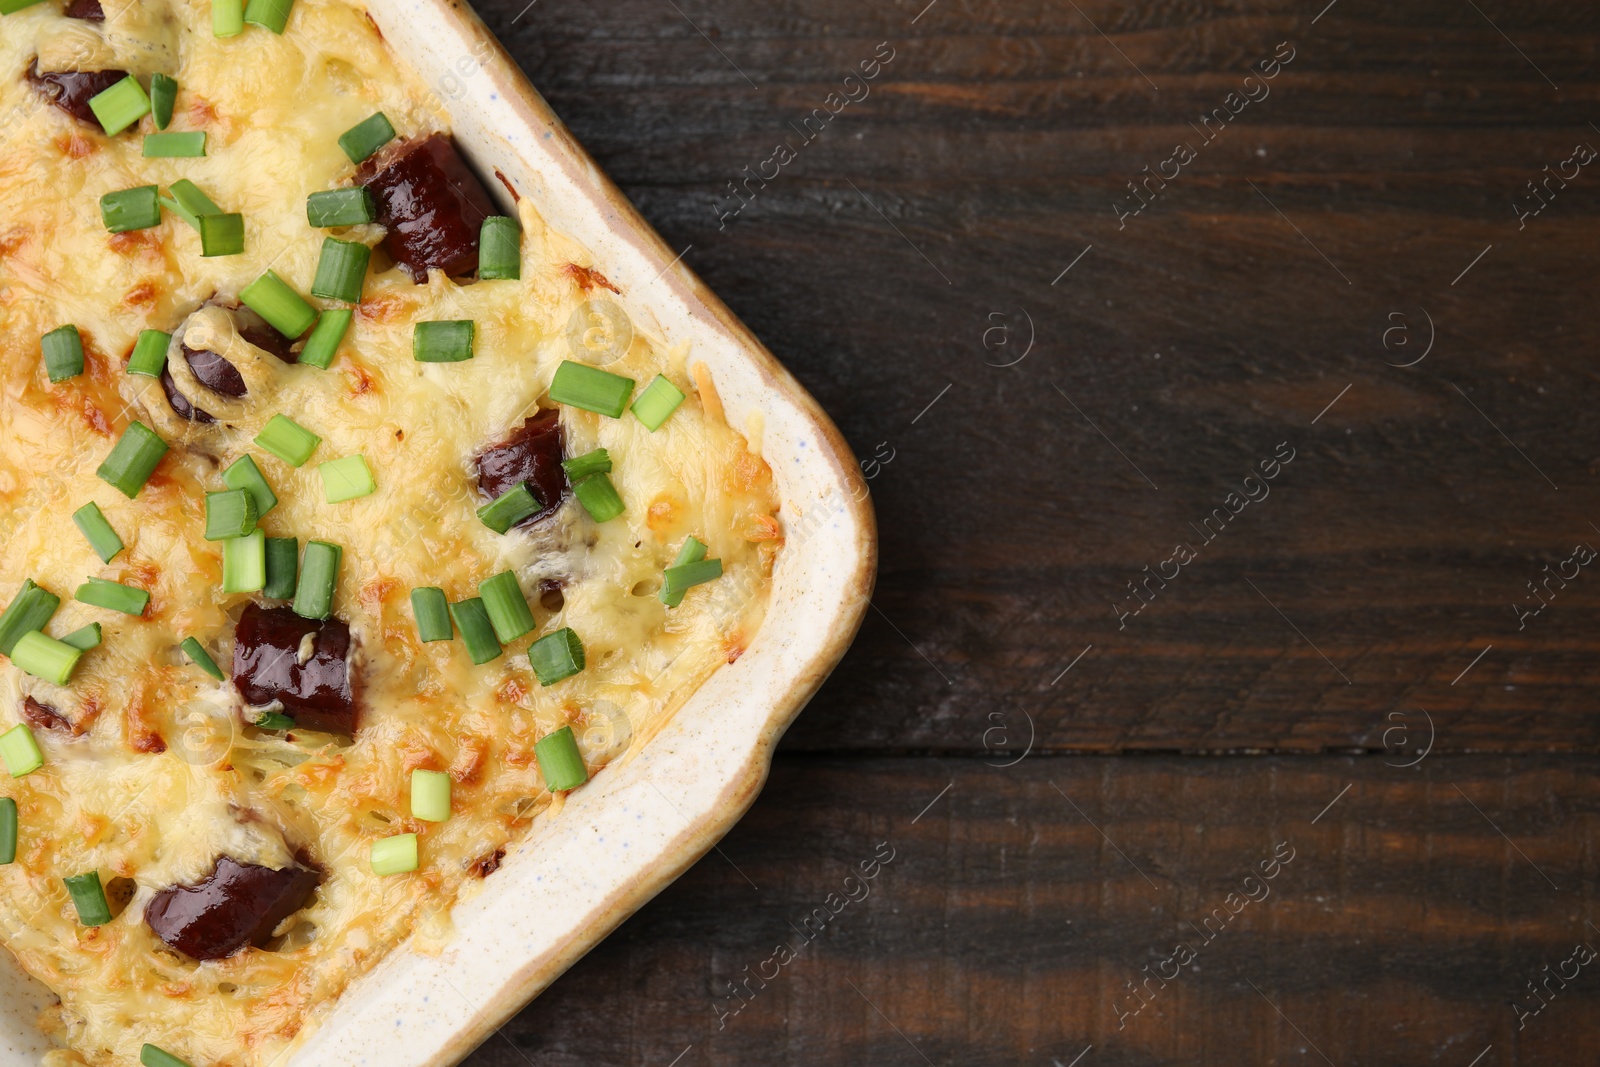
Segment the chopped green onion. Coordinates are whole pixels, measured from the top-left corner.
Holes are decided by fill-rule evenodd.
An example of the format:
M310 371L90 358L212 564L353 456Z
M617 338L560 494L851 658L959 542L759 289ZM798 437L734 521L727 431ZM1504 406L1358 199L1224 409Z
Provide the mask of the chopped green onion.
M224 675L213 658L195 637L190 636L183 640L180 647L191 662L218 681L224 680Z
M0 735L0 758L11 778L20 778L42 767L44 762L43 755L27 724L20 724Z
M192 1067L189 1063L152 1044L145 1043L141 1049L140 1060L142 1067Z
M190 132L172 132L145 134L142 144L142 154L144 158L194 158L206 156L206 134L203 130Z
M327 503L333 504L370 495L377 487L363 455L357 454L321 463L318 469L322 479Z
M157 188L154 184L107 193L101 197L100 204L103 222L108 232L119 233L153 227L160 224L160 209Z
M642 392L632 405L632 412L651 432L655 432L685 399L685 394L663 375L658 374Z
M606 449L602 447L580 456L562 461L562 466L569 480L575 483L593 474L608 473L612 470L612 462Z
M227 593L255 592L264 589L266 579L265 532L258 528L247 534L222 541L223 557L222 592Z
M331 237L326 237L321 248L317 271L311 289L312 296L355 304L360 302L362 288L372 250L366 245L358 242L344 241Z
M568 626L536 640L529 648L530 664L542 686L549 686L581 672L585 666L585 651L577 634Z
M280 35L284 32L294 0L249 0L244 13L244 21L258 25Z
M254 440L256 444L293 467L302 466L310 457L322 439L285 416L278 414L269 420Z
M245 240L243 216L239 213L220 213L199 216L197 228L201 239L203 257L215 257L242 254L245 249Z
M562 362L550 384L549 395L553 401L616 418L620 417L626 409L635 383L631 379L580 363L569 360Z
M276 712L264 712L252 723L259 729L276 731L293 729L296 725L294 719L284 714Z
M75 325L68 324L59 327L43 335L41 339L41 349L47 374L52 383L59 382L81 374L85 366L85 359L79 331Z
M16 666L27 673L57 685L66 685L83 651L35 630L24 634L13 649L11 658Z
M448 603L442 589L435 587L419 587L412 590L411 599L419 640L423 642L449 641L454 637Z
M325 369L330 365L351 323L354 313L352 309L341 308L323 311L306 342L298 360L299 364Z
M663 578L663 590L667 595L677 597L680 603L683 595L689 588L712 581L723 576L721 559L707 559L666 568Z
M170 197L160 197L160 202L179 215L197 232L200 228L199 218L209 215L221 214L221 209L189 179L180 179L169 186Z
M292 340L301 336L315 321L316 311L274 272L270 269L240 292L239 299L256 312L283 335Z
M258 513L255 497L249 490L240 488L205 494L205 507L206 525L203 535L204 539L214 541L246 536L255 529Z
M75 524L89 542L102 562L110 562L124 547L124 543L106 519L97 504L91 501L73 513L72 518Z
M476 513L483 523L498 534L503 534L519 522L539 512L542 506L525 481L503 493L492 502L479 508Z
M87 651L98 646L102 640L102 628L100 623L94 622L60 638L62 642L81 651Z
M338 140L339 145L353 163L360 164L395 137L395 131L386 116L381 112L377 112L342 134Z
M625 506L608 475L602 473L589 476L574 485L574 494L595 522L604 522L623 514Z
M18 809L15 799L3 796L0 800L0 866L14 863L18 836Z
M707 546L691 535L686 539L672 565L675 567L697 562L704 559L707 551ZM658 596L660 601L670 607L677 607L685 596L682 590L670 594L664 582Z
M475 323L471 320L448 320L444 321L423 321L415 324L413 338L413 352L415 361L440 363L464 361L473 358L473 345L475 334Z
M497 659L503 653L482 598L472 598L450 605L451 616L461 633L470 657L476 666Z
M326 542L312 540L307 543L301 563L298 583L292 608L296 614L309 619L325 619L332 613L332 601L342 554L340 546Z
M252 457L245 454L223 471L223 480L232 490L243 490L249 493L255 504L257 518L263 517L275 507L278 500Z
M491 216L484 219L480 229L479 264L479 278L484 279L520 279L520 228L515 220L504 216Z
M89 99L89 107L108 136L114 136L134 123L151 111L151 102L136 77L130 75Z
M156 73L151 76L150 94L153 121L158 130L165 130L170 123L174 109L178 85L174 79L163 73ZM146 150L145 154L148 155L148 137L145 142Z
M136 497L168 450L167 444L144 424L136 421L130 424L110 453L97 469L96 475L131 499Z
M263 596L275 599L292 599L296 594L299 550L298 538L270 538L266 539L265 558L266 580L262 590Z
M0 16L8 15L32 6L43 0L0 0Z
M212 24L214 36L218 38L230 37L240 34L244 28L244 0L212 0Z
M172 335L158 330L148 329L140 332L126 368L126 373L158 377L164 368Z
M93 927L110 923L112 916L98 871L92 871L63 879L72 899L80 921L84 926Z
M418 839L415 832L388 837L374 843L369 857L373 873L380 876L386 876L415 871L419 868Z
M552 792L574 789L583 784L589 779L571 727L567 726L546 736L536 743L535 750L536 758L547 788Z
M59 606L60 598L27 579L0 617L0 653L11 657L15 646L22 636L28 632L42 629Z
M433 822L444 822L449 819L451 808L451 778L448 773L414 768L411 777L411 810L413 818Z
M145 590L105 579L91 577L78 587L73 597L78 601L95 606L117 611L133 616L142 616L150 601L150 594Z
M307 202L307 217L309 225L315 228L329 228L375 222L377 215L374 201L370 192L363 185L309 194Z
M503 645L535 629L536 623L526 598L513 571L507 570L481 583L479 590L497 638Z

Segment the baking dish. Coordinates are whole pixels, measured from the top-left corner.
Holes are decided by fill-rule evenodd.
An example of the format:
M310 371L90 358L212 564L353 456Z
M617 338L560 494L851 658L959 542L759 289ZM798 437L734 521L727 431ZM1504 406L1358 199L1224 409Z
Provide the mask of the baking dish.
M786 531L766 622L743 657L711 678L635 759L609 768L553 817L543 817L495 875L453 910L456 937L436 956L402 947L337 1001L321 1007L288 1064L452 1064L713 844L750 804L763 781L777 738L836 662L862 620L875 568L875 530L863 483L845 443L818 407L720 302L691 275L583 153L468 7L435 0L378 0L368 10L399 61L410 66L448 109L458 143L500 196L529 196L552 228L568 233L594 254L594 265L623 290L634 318L668 345L684 344L710 369L732 424L748 431L775 473ZM49 995L6 960L0 968L0 1064L33 1064L50 1047L33 1023Z

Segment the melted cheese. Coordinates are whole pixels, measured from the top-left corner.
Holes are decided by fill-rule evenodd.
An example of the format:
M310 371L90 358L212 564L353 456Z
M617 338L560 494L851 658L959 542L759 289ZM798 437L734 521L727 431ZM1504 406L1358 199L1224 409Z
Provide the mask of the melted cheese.
M564 326L583 302L588 254L521 201L523 281L461 284L437 274L418 286L376 254L352 330L330 370L285 365L244 342L219 310L189 315L213 294L229 300L268 267L306 293L324 234L307 226L306 195L350 182L353 170L336 137L377 109L406 137L448 128L440 103L398 65L360 9L336 0L297 0L285 36L252 27L233 39L215 40L201 0L107 3L105 25L66 20L53 0L0 20L0 112L11 116L0 173L0 545L0 598L30 578L64 598L46 632L57 637L94 620L105 630L66 688L51 687L0 659L0 731L21 720L24 695L60 709L84 734L34 728L47 760L42 771L0 783L23 813L17 862L0 868L0 939L62 1002L44 1020L72 1063L128 1064L148 1041L201 1066L264 1064L285 1052L351 981L420 929L435 944L450 906L479 876L473 866L513 844L552 806L533 755L536 740L570 723L592 772L645 742L718 665L734 660L759 626L780 531L770 470L725 422L704 369L642 335L609 369L644 383L663 372L690 396L659 431L569 408L560 413L568 456L606 446L626 514L598 526L569 498L555 517L500 537L478 522L474 456L533 414L568 349ZM192 634L226 667L243 596L220 593L220 546L203 540L202 494L223 488L220 471L240 455L253 454L281 501L261 522L268 535L332 541L345 548L334 610L352 626L363 722L354 740L296 730L285 737L244 726L238 693L189 665L176 646ZM166 949L140 918L159 889L204 878L218 854L281 868L301 849L327 872L311 905L282 924L278 946L199 965ZM110 67L173 74L181 85L172 129L208 132L205 159L141 159L138 130L108 139L41 101L21 75L37 54L42 70ZM413 586L440 585L453 602L509 567L529 594L540 627L490 664L472 666L461 642L420 644L407 598ZM197 234L170 213L156 229L109 236L96 206L105 192L187 177L247 222L246 254L202 259ZM180 388L219 419L209 426L176 418L156 381L122 371L140 329L175 330L187 318L183 340L224 354L247 380L248 397L231 401L195 386L182 359L169 361ZM138 498L127 501L93 471L132 420L155 428L173 448ZM691 533L723 561L725 575L668 612L656 595L662 571ZM91 869L134 883L133 899L110 925L82 928L60 879ZM477 326L474 360L441 365L414 362L410 338L416 321L471 318ZM565 625L583 638L587 670L543 689L528 670L528 642ZM311 462L294 470L250 444L267 419L281 411L323 438ZM409 817L408 776L415 767L449 770L455 780L453 818L439 825ZM39 336L68 321L80 327L88 362L84 376L50 385L39 358ZM326 505L317 462L361 453L379 486L371 497ZM88 576L125 581L152 593L147 616L133 619L69 599ZM372 842L402 831L421 835L421 870L377 878L366 861ZM70 522L71 511L93 499L128 546L105 566ZM540 606L541 579L563 584L560 610ZM382 231L359 226L340 236L376 243Z

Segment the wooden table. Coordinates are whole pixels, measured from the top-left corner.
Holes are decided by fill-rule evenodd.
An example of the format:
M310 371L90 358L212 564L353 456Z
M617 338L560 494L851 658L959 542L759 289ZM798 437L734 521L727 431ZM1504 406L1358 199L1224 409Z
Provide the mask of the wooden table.
M883 535L878 593L855 647L785 740L764 795L729 838L468 1060L479 1067L774 1065L1593 1065L1600 1050L1597 878L1600 874L1600 608L1596 322L1597 147L1600 8L1500 0L1245 0L1233 5L1022 0L483 0L481 13L575 132L670 242L818 397L864 459Z

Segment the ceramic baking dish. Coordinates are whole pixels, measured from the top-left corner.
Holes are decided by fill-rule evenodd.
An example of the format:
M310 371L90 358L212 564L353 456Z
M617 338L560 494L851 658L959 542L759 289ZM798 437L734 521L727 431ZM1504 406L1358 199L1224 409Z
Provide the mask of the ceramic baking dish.
M862 621L876 570L876 530L864 483L846 442L812 398L660 239L574 140L469 7L449 0L373 0L368 10L399 61L410 65L448 109L459 144L509 210L511 192L530 197L549 224L587 246L598 268L621 288L626 309L642 327L672 345L684 342L710 368L732 426L754 429L777 483L786 531L766 620L745 655L713 676L634 759L613 765L570 799L555 818L542 817L497 873L453 909L456 936L440 954L430 957L404 946L313 1018L313 1028L282 1067L378 1065L389 1067L440 1067L456 1063L632 913L708 851L748 808L765 780L776 741L840 658ZM38 1010L54 999L0 951L0 1066L33 1067L51 1046L34 1025Z

